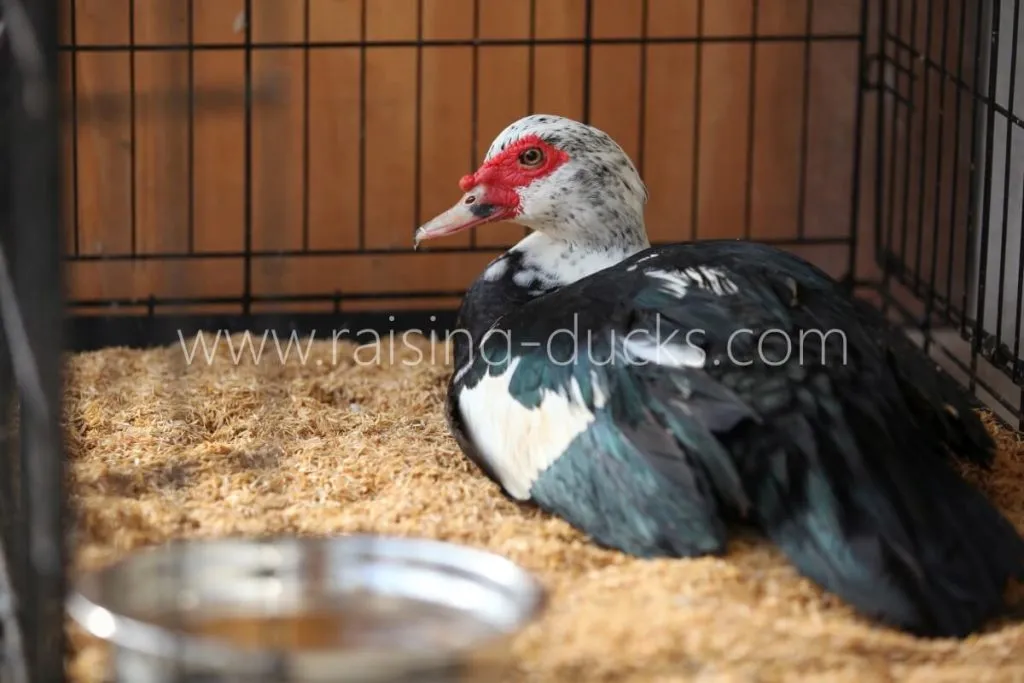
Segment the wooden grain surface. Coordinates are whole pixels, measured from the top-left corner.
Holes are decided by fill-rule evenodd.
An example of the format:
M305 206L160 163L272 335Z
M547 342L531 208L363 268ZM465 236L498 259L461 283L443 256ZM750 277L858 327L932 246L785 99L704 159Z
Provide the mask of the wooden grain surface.
M385 253L410 248L414 227L458 198L457 180L478 164L490 141L507 123L532 111L584 117L586 46L570 43L586 35L584 0L370 0L364 12L360 0L252 0L251 35L257 46L246 65L241 0L64 0L63 40L86 49L62 54L63 86L70 103L65 144L68 244L70 295L77 300L240 296L244 287L245 260L219 256L246 248L246 159L248 154L252 250L251 289L256 295L341 293L363 295L459 291L496 252L524 235L517 225L492 226L475 237L483 253ZM640 166L651 193L647 222L653 240L748 236L759 239L841 238L849 234L858 48L853 40L778 40L788 36L853 34L858 30L859 0L815 0L809 22L807 3L790 0L704 1L701 17L697 0L650 0L645 4L634 0L594 0L591 21L589 112L592 123L612 133ZM803 250L837 274L848 262L844 246L819 246ZM467 41L476 35L483 40L549 40L537 45L398 45L404 40ZM347 302L348 307L434 306L452 299L394 299ZM247 66L253 82L251 145L246 145L246 119L242 101ZM171 46L193 40L196 49L96 49L105 45ZM273 257L274 251L361 251L370 253ZM600 39L638 39L645 36L681 42L601 43ZM432 247L469 246L472 236L460 234ZM727 40L755 32L777 38L760 42ZM97 257L134 253L145 260L105 261ZM195 253L199 259L150 258L164 253ZM341 46L301 48L307 39Z

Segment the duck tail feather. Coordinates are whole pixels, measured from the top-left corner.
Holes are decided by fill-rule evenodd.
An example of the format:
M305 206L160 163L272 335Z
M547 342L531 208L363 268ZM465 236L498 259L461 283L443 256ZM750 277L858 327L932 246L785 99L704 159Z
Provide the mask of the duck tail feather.
M994 441L977 412L985 407L953 377L945 371L904 333L894 327L868 302L856 299L860 315L869 318L872 326L884 330L889 367L893 371L902 394L911 412L921 427L937 435L947 451L961 461L988 468L993 464L996 449Z
M748 483L754 493L754 514L761 527L803 574L850 604L864 615L922 637L967 637L990 619L1006 614L1005 591L1010 580L1024 575L1024 540L1014 526L977 490L955 472L946 460L894 453L881 430L862 432L859 442L852 437L853 430L834 420L829 424L799 417L791 433L814 436L810 441L785 443L766 461L769 466Z

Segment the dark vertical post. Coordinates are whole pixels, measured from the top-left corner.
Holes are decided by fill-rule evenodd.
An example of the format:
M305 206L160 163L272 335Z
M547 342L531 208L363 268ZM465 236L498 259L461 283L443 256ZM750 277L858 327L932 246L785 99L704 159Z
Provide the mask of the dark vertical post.
M847 283L852 294L855 290L857 279L857 253L859 246L862 170L864 147L863 135L866 104L865 91L868 85L867 37L869 13L869 0L862 0L858 25L857 89L855 121L853 166L851 175L850 224L849 236L850 240L847 267ZM883 59L879 61L880 82L885 68L883 53ZM880 112L882 108L882 95L879 91L879 99L876 106ZM876 170L883 168L880 156L876 160ZM876 203L880 202L880 197L876 195L873 199Z
M11 416L7 409L14 402L14 387L10 372L9 353L2 327L0 325L0 523L3 534L3 549L11 560L21 544L16 536L20 527L17 523L17 470L13 462L14 454L10 420ZM10 219L12 215L10 203L11 163L8 136L0 135L0 246L5 252L9 252L12 232ZM7 130L10 124L12 55L7 40L0 36L0 131ZM17 567L10 565L12 574L11 580L17 583Z
M56 88L58 9L57 0L41 0L23 3L6 0L2 5L14 56L11 78L8 138L10 153L10 198L13 251L5 249L0 260L0 309L20 398L21 494L27 514L28 575L19 596L31 680L46 683L64 681L64 459L60 409L62 397L63 289L60 256L61 243L59 203L59 137Z
M995 150L994 144L998 78L1000 62L999 55L1001 20L1001 2L991 2L989 35L991 36L988 63L987 115L985 124L984 167L981 183L983 198L980 221L978 225L981 231L978 252L977 290L975 308L975 318L971 338L970 380L972 393L977 385L978 375L977 371L979 354L983 353L982 343L985 335L987 276L989 241L991 228L993 161ZM979 90L978 99L983 97Z
M470 158L467 173L473 173L482 160L479 150L479 105L480 101L479 90L480 79L479 52L481 4L482 0L474 0L472 22L473 44L471 50L471 103ZM472 230L470 236L470 249L477 249L478 230Z
M252 165L252 136L253 82L253 46L252 39L253 5L252 0L244 0L244 49L245 129L243 166L244 180L244 261L242 303L242 314L247 325L251 312L252 284L253 216Z
M591 98L592 57L593 37L593 0L585 0L584 19L584 36L583 40L584 52L583 56L582 119L584 123L590 124Z
M698 239L700 219L700 198L701 108L703 81L702 57L704 42L704 22L705 0L697 0L697 10L696 22L697 40L695 45L694 72L693 134L693 152L691 176L691 213L690 242Z
M886 196L885 183L887 177L886 162L890 155L886 153L887 131L885 120L887 97L891 97L887 92L886 73L889 68L888 43L888 0L879 0L879 14L876 34L878 42L877 49L879 54L877 78L877 97L875 129L874 211L874 259L877 264L887 257L883 247L885 227L883 210ZM897 90L895 82L892 90ZM896 106L895 97L892 105Z
M6 339L0 325L0 529L3 557L0 557L0 597L4 604L0 620L3 630L2 636L4 665L2 675L10 674L10 667L25 667L22 655L12 646L19 638L16 616L17 598L20 592L23 563L17 558L25 556L25 538L19 503L17 456L17 441L15 437L13 408L15 399L15 391ZM12 236L10 196L11 184L11 162L8 136L0 135L0 249L9 250ZM0 131L6 131L10 125L12 56L7 39L0 37Z

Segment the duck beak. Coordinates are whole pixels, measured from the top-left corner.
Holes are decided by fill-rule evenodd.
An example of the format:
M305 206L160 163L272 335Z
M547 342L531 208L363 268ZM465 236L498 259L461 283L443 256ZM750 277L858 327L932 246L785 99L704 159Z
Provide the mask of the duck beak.
M414 237L414 249L418 249L421 241L452 235L485 224L511 218L513 212L502 206L484 201L484 194L476 188L466 194L454 205L418 228Z

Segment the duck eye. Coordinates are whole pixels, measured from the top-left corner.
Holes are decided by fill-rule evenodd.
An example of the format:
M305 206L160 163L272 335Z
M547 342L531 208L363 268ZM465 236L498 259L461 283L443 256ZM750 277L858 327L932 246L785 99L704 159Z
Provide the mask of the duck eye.
M531 167L539 165L543 160L543 154L539 148L531 147L520 153L518 160L520 164Z

